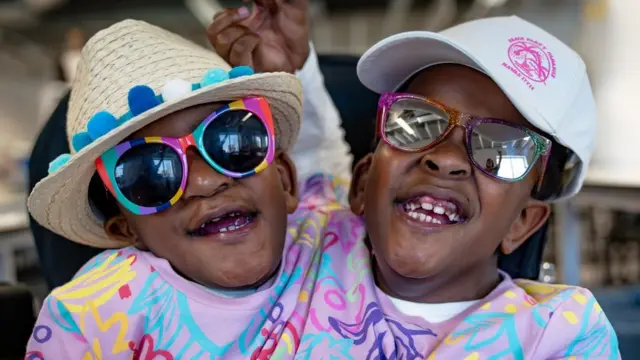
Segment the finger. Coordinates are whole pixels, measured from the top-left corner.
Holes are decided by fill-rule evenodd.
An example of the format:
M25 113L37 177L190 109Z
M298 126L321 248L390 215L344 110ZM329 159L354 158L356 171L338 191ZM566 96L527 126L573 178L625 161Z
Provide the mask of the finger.
M240 38L232 45L229 56L229 61L232 66L239 66L244 65L249 67L254 68L253 55L254 51L261 42L261 38L257 34L253 33L249 33Z
M228 9L227 9L220 11L214 14L213 21L215 21L222 16L226 15Z
M308 12L306 8L306 1L302 0L288 0L298 2L295 5L291 4L285 5L282 12L284 16L279 17L279 23L280 29L287 39L294 42L301 41L308 42L308 35L309 19ZM286 0L277 0L281 2ZM296 7L302 5L302 8Z
M288 6L296 8L296 9L306 11L308 7L308 0L275 0L278 4L280 6Z
M231 25L224 30L218 34L212 39L210 39L217 53L228 61L229 59L229 53L233 44L240 38L252 32L249 29L241 25Z
M214 17L212 24L208 26L207 31L208 37L211 38L216 36L225 29L230 26L234 24L242 21L248 18L251 14L250 10L246 7L242 7L237 9L227 9L221 12L217 13Z
M309 13L308 8L308 1L304 0L276 0L279 4L279 8L281 12L286 16L283 17L295 23L302 24L308 24L308 17Z
M265 8L269 10L269 12L276 12L278 9L278 5L276 1L274 0L255 0L254 3L259 7Z

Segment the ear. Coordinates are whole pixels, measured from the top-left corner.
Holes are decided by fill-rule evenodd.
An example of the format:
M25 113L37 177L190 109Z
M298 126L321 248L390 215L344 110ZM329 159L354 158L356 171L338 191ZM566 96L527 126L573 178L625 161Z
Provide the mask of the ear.
M148 250L146 246L141 242L139 237L134 230L124 215L117 215L107 220L104 224L104 229L108 236L113 239L122 242L129 243L142 250Z
M508 234L502 241L500 245L501 251L506 255L510 254L523 244L534 233L540 228L549 217L551 209L548 203L538 200L530 199L517 218L512 225Z
M285 152L279 152L276 156L274 163L277 169L283 190L284 190L286 199L287 213L292 214L297 209L299 200L298 195L297 171L294 164L290 157Z
M354 169L349 194L349 201L352 212L356 215L360 216L364 214L364 207L365 191L369 173L373 159L373 153L369 153L357 163Z

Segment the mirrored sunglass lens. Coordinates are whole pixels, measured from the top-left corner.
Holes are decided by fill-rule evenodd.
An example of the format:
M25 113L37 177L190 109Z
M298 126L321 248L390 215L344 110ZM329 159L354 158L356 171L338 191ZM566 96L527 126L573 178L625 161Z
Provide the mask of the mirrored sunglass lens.
M483 123L474 127L471 140L472 154L473 159L476 164L487 172L495 176L504 180L516 180L525 175L535 160L536 145L533 139L523 130L503 124L493 123Z
M179 191L183 174L182 162L179 156L170 146L163 144L144 144L132 148L124 153L117 162L114 174L117 186L125 197L134 204L144 207L156 207L167 203Z
M229 110L216 118L208 125L203 135L204 147L210 157L220 166L230 171L244 173L253 170L265 159L269 145L269 138L267 130L261 119L251 112L244 110Z
M391 106L387 114L384 125L384 130L387 141L392 145L404 149L417 149L425 147L435 141L446 129L448 125L448 115L442 110L423 101L410 99L404 99L396 102Z

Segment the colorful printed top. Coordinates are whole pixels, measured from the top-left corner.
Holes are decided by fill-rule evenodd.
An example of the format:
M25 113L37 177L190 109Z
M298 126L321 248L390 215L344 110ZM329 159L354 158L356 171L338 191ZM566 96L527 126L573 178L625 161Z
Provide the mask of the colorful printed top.
M618 359L619 355L616 337L609 322L590 292L582 288L549 285L528 281L513 281L504 273L502 283L489 295L452 318L438 323L428 323L421 317L407 316L396 309L390 299L376 287L370 269L369 254L362 240L364 234L363 223L338 201L346 195L346 184L326 176L315 176L303 186L300 209L290 217L286 249L281 268L272 286L241 298L217 296L209 291L180 277L165 260L132 248L106 251L88 263L70 283L57 289L46 299L28 346L27 359L268 359L571 359Z

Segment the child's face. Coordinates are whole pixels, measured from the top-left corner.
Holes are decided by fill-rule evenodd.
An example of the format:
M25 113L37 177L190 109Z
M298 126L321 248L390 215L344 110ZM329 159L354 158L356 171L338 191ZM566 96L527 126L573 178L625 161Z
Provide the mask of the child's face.
M509 183L499 181L475 169L466 150L462 128L457 127L439 144L425 151L410 153L394 149L381 140L374 154L362 160L356 168L351 193L352 210L357 213L363 213L376 262L379 282L383 289L402 298L433 302L458 301L486 295L473 293L488 290L495 285L497 264L496 249L510 253L526 240L546 219L549 213L549 205L532 199L530 195L541 171L539 164L523 181ZM406 92L434 100L459 111L477 116L496 118L528 126L527 122L493 81L481 73L466 67L454 65L440 65L425 70L410 83ZM427 194L437 199L453 198L457 201L465 220L451 225L439 225L409 220L401 202L417 194Z
M209 287L233 288L256 285L270 277L278 268L285 240L287 213L293 212L297 206L297 191L294 165L285 154L278 154L272 164L258 174L241 179L231 179L214 170L199 154L195 148L188 148L188 179L184 194L179 201L168 209L152 215L134 215L120 205L121 214L107 221L105 227L109 236L128 241L169 261L176 271L188 278ZM189 134L220 105L207 104L176 112L151 124L134 134L132 138L156 136L181 137ZM195 232L203 221L228 215L241 212L243 224L248 219L249 223L238 230L230 230L232 224L222 230L215 226L205 234Z

